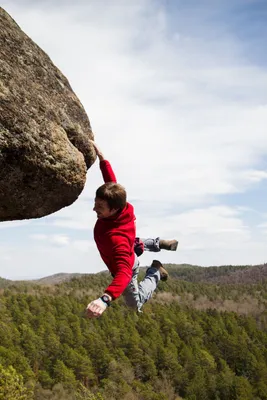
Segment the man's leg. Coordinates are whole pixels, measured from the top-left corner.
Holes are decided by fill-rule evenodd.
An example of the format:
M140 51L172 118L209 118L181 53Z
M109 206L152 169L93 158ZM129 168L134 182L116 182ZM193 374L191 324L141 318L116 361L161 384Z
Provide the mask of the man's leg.
M159 252L161 250L159 246L160 238L158 237L156 238L141 238L141 240L144 244L144 251L157 252Z
M123 294L126 303L128 307L136 309L136 307L139 311L139 307L141 307L139 295L138 281L139 265L139 261L137 257L135 259L135 263L133 267L133 273L131 282L129 284L125 290Z
M173 239L174 240L163 240L158 237L156 238L143 238L139 239L144 243L144 251L148 251L157 252L161 251L163 249L165 250L176 251L178 245L178 241Z
M140 312L142 307L152 296L160 280L165 280L168 278L168 274L159 261L154 260L149 268L147 269L145 277L139 284L137 280L139 269L139 264L133 268L133 277L130 283L123 294L127 305L132 308L136 308Z

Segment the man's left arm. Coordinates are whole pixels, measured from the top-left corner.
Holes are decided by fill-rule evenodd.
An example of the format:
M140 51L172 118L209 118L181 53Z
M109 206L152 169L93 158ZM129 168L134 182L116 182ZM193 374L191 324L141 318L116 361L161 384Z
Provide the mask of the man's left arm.
M95 318L101 316L102 314L110 304L110 303L112 300L111 296L109 294L105 293L102 296L88 304L86 311L89 318Z
M117 181L115 174L112 168L110 163L106 159L104 155L97 144L92 140L90 140L90 141L94 148L100 162L100 169L105 183L109 182L113 182L116 183Z
M93 301L87 306L87 313L88 317L99 317L106 309L110 303L112 301L119 297L124 291L130 282L132 277L132 259L129 253L129 245L126 244L128 239L122 240L121 236L114 241L114 236L113 239L113 262L115 271L114 277L111 283L106 289L104 295ZM105 302L105 295L109 296L109 301Z

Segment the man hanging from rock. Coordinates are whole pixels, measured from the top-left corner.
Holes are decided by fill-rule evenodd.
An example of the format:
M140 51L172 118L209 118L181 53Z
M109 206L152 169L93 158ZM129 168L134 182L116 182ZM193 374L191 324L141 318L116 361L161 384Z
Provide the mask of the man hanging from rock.
M154 259L151 265L147 270L144 279L139 284L137 280L139 269L139 262L138 257L145 251L152 251L157 252L162 249L175 251L178 244L177 240L145 239L136 238L136 220L133 206L127 202L125 188L117 183L116 177L109 162L105 158L103 154L95 142L91 141L93 145L100 162L100 168L105 183L97 189L95 199L94 210L97 215L97 221L94 228L94 238L101 256L104 262L113 276L113 280L102 295L97 299L89 303L87 307L87 316L91 318L99 317L115 299L123 294L127 305L132 308L141 311L142 306L151 298L160 280L166 280L168 277L168 273L163 267L160 261Z

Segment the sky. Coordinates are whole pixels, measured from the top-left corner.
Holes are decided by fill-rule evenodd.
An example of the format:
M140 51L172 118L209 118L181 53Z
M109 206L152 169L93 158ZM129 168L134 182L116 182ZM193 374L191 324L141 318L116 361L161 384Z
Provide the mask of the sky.
M220 265L247 265L267 262L267 133L267 57L265 49L267 38L267 0L137 0L133 1L117 0L57 0L2 0L1 5L19 25L49 56L66 77L86 110L97 142L114 169L118 180L127 189L128 199L134 206L137 219L137 235L143 237L177 238L180 246L176 252L145 253L140 258L141 265L148 266L155 257L164 263L189 263L203 266ZM9 279L34 279L62 272L96 273L105 269L93 239L93 229L96 219L93 209L95 189L103 183L97 162L88 170L86 186L77 201L70 206L39 220L0 222L0 276Z

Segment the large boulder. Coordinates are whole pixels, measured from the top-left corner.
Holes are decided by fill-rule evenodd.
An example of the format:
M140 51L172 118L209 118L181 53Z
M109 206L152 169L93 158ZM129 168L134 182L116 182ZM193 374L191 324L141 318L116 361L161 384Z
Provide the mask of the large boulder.
M87 170L95 160L95 153L89 141L93 136L88 118L82 105L72 90L67 79L52 62L46 53L39 48L20 28L12 18L0 6L0 221L15 220L41 217L47 215L73 203L84 188Z

